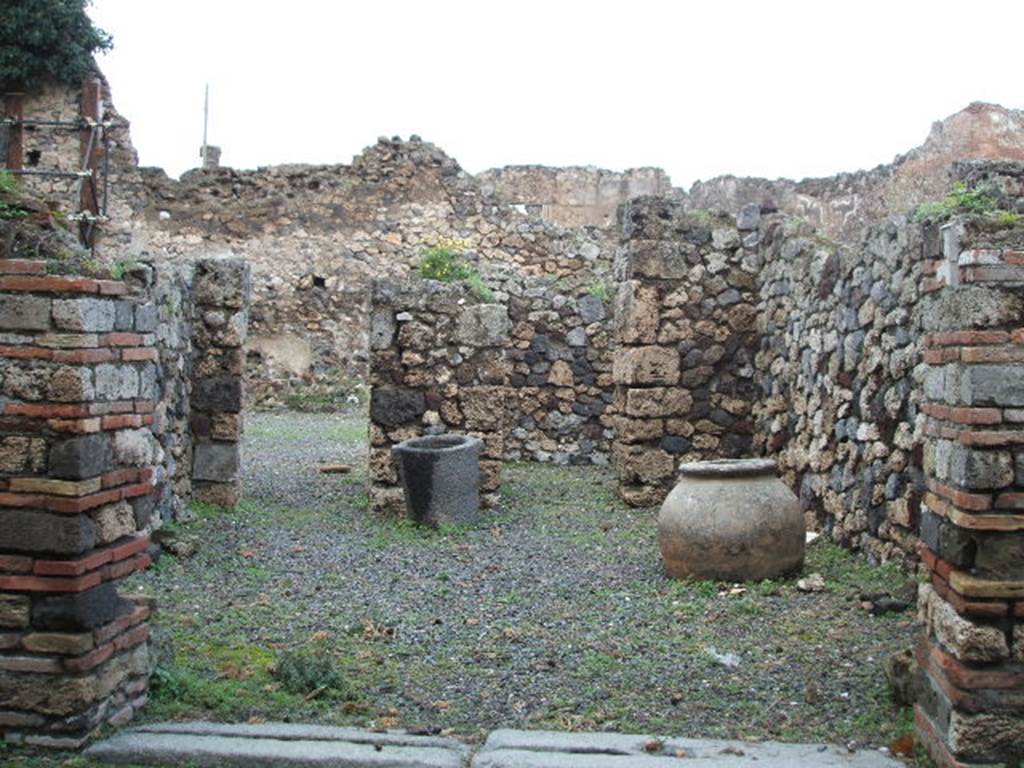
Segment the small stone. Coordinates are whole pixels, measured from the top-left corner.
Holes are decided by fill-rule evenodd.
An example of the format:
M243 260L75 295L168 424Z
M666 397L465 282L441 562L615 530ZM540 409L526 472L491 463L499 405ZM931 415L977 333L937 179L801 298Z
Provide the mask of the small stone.
M805 578L798 580L796 587L800 591L809 593L816 592L822 592L826 590L826 583L824 577L819 573L813 573Z

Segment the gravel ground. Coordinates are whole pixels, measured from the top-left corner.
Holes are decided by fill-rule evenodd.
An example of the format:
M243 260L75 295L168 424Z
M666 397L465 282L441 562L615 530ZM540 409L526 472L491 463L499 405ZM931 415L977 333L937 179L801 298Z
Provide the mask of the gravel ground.
M181 538L198 542L197 554L184 560L165 555L150 572L133 577L127 587L157 595L162 608L154 623L159 669L147 719L198 717L226 720L290 719L451 732L471 738L494 727L612 730L698 737L735 737L887 745L910 729L908 713L891 705L880 662L888 653L911 645L915 634L910 613L873 617L860 606L858 592L896 592L906 581L895 568L875 568L820 539L809 550L806 571L824 574L827 592L799 593L794 578L746 585L746 591L710 582L675 583L661 573L655 538L655 510L629 510L614 499L614 479L609 469L509 464L501 510L479 527L434 531L369 516L364 488L366 423L361 415L250 414L247 425L244 502L234 513L198 508L196 520L179 528ZM348 684L346 696L286 694L272 676L274 660L285 649L317 647L333 655ZM351 463L349 475L322 475L317 468L325 462Z

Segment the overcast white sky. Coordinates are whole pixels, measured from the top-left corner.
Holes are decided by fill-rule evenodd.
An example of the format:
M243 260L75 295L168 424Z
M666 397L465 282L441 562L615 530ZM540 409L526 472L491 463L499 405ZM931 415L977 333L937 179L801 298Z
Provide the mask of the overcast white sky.
M211 85L210 143L223 146L223 164L244 168L288 162L346 162L381 135L419 135L443 148L470 172L508 164L593 165L614 169L651 165L666 169L677 186L725 173L800 178L873 167L924 141L932 123L979 99L1024 108L1020 31L1024 26L1022 0L802 2L795 0L703 0L699 2L524 0L375 0L95 0L90 12L95 21L114 36L115 49L101 59L119 110L132 121L133 138L143 164L161 166L174 176L198 164L204 83Z

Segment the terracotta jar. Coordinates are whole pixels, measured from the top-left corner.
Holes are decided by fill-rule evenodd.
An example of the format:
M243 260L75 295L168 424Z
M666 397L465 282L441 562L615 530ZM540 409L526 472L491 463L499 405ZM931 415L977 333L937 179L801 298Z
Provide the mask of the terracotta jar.
M660 548L667 573L673 577L738 581L770 578L799 568L803 563L805 544L805 525L797 497L778 477L775 462L767 458L707 461L682 464L679 469L680 479L663 504L658 519Z

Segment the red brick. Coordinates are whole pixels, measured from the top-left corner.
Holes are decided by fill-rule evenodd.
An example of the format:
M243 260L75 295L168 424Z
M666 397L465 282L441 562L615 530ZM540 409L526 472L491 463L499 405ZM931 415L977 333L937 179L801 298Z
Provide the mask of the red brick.
M134 405L132 401L117 401L109 403L109 413L120 414L128 414L134 412Z
M106 473L102 478L102 487L106 489L130 483L137 482L139 475L139 471L133 468L124 468Z
M949 409L949 419L959 423L975 425L990 425L1002 423L1002 414L1000 410L996 408L985 408L955 407Z
M141 418L141 424L144 426L152 426L155 422L155 416L152 414L144 414Z
M40 347L28 346L2 345L0 348L0 358L17 359L51 359L54 355L54 350Z
M937 419L948 419L950 410L949 406L932 403L925 403L921 405L921 411L927 415Z
M949 586L943 597L961 616L967 616L985 618L1000 618L1005 617L1009 614L1010 608L1009 604L1005 602L985 602L969 600Z
M115 650L113 643L107 643L84 655L76 657L63 659L62 663L65 670L74 674L78 674L92 669L98 666L110 658L113 654Z
M33 566L33 560L31 557L14 555L0 555L0 571L8 573L31 573Z
M9 403L4 410L7 415L18 415L47 418L73 418L89 416L88 405L76 404L30 403Z
M44 421L30 418L16 418L0 416L0 432L5 433L38 433L44 431L46 425Z
M960 359L967 363L1014 363L1024 361L1024 348L1016 346L990 346L988 347L965 347L960 350Z
M122 414L118 415L112 415L102 416L102 430L114 430L128 428L136 428L142 426L142 417L136 414Z
M935 768L969 768L955 759L950 753L943 738L922 708L920 704L915 704L914 709L916 733L921 742L934 764Z
M149 536L143 535L112 548L111 553L111 559L116 562L132 556L144 550L149 546L150 542Z
M964 282L1015 282L1024 280L1024 269L1014 265L999 264L983 265L961 268L961 277Z
M145 361L155 361L159 359L158 351L154 348L127 348L122 350L121 355L122 360L126 362Z
M12 591L45 592L80 592L93 587L101 583L102 579L100 572L94 572L77 577L66 578L31 576L0 576L0 589Z
M134 628L115 638L113 642L116 651L119 652L136 646L146 641L149 636L149 626L144 624Z
M948 499L960 508L972 511L984 511L990 509L992 505L992 496L984 494L977 494L959 490L943 484L933 478L928 478L927 483L929 490Z
M151 467L145 467L138 470L138 477L140 482L148 483L152 481L155 475L155 470Z
M150 608L144 606L138 606L132 612L105 625L96 629L93 634L95 642L99 645L103 644L120 634L129 628L138 624L146 620L151 614Z
M46 501L46 497L38 494L0 493L0 506L13 507L40 507L44 505Z
M54 361L62 363L75 364L90 364L108 362L116 358L116 353L108 349L96 349L55 350L53 356Z
M105 564L111 560L111 550L99 550L89 555L73 560L37 560L34 569L35 575L46 576L77 576L96 569Z
M998 495L995 501L995 507L999 509L1024 509L1024 492L1006 492Z
M959 348L953 347L947 347L943 348L924 349L923 360L926 364L937 365L953 362L959 360L960 354Z
M958 434L959 440L965 446L992 447L1024 443L1024 431L991 430L989 431L965 431Z
M1019 328L1011 332L1010 336L1010 340L1014 343L1020 344L1024 344L1024 328Z
M103 567L101 575L103 581L109 581L123 578L136 570L135 562L134 558L108 564Z
M928 343L940 346L954 345L956 346L990 344L1002 344L1010 341L1010 335L1007 331L995 330L964 330L958 331L936 333L929 336L930 341Z
M1024 602L1017 602L1014 607L1014 617L1019 618L1024 618Z
M956 687L967 690L996 689L1004 689L1024 687L1024 672L1001 669L973 669L966 666L955 658L923 637L918 650L918 660L922 667L935 671L944 676Z
M0 277L0 290L61 293L65 292L94 294L99 292L99 286L96 280L81 278L72 278L49 276L19 276Z
M123 498L131 498L148 494L154 490L155 486L152 482L143 482L123 488L121 491Z
M144 340L142 335L128 332L115 332L102 335L100 338L100 343L107 346L126 347L137 347L142 346Z
M115 502L121 499L121 489L113 489L98 492L90 495L76 498L44 497L41 506L50 511L68 514L77 514L107 504Z
M151 401L144 401L140 400L134 402L134 409L136 413L145 414L152 413L155 409L155 403Z
M101 280L97 281L99 290L102 295L124 295L128 291L127 286L123 281Z
M0 259L0 274L46 275L46 262L44 261L17 259Z
M87 418L85 419L52 419L47 422L48 426L54 431L67 432L82 434L87 434L101 431L101 421L97 418Z
M135 570L140 571L148 569L152 565L153 561L152 557L147 553L142 553L135 558L134 563Z
M946 286L945 280L934 278L926 278L922 280L921 289L923 293L929 293L940 290Z

